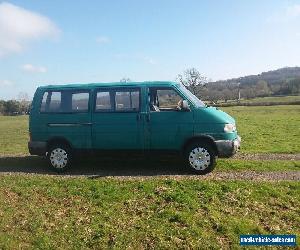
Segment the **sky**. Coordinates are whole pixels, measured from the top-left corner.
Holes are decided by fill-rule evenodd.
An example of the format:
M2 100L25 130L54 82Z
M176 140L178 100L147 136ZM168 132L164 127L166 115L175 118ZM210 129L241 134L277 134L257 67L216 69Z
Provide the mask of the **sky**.
M29 0L23 1L0 1L0 99L16 99L20 93L27 93L31 99L37 86L52 84L100 82L115 82L125 77L134 81L173 80L187 68L195 67L206 77L213 80L227 79L289 66L300 66L300 1L272 0L253 0L249 1L231 0L150 0L113 0L109 1L93 0L88 1L78 0Z

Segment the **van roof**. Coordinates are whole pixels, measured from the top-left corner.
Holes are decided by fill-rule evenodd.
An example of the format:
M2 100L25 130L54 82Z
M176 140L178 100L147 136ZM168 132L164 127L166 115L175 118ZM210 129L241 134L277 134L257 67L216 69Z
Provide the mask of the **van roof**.
M145 81L143 82L117 82L97 83L88 83L82 84L84 83L70 84L48 85L39 87L40 88L86 88L105 87L110 87L115 86L119 87L124 86L141 86L156 85L171 86L178 85L180 84L175 82L169 81Z

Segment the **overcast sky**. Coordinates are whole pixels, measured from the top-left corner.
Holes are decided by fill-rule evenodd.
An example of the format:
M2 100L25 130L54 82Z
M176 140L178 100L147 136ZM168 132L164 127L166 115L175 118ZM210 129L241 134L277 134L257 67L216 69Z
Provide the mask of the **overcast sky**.
M0 99L16 98L19 92L27 92L31 97L38 85L78 82L98 82L119 81L123 76L135 81L156 80L175 80L176 76L186 68L195 67L206 76L214 80L236 77L288 66L300 66L300 1L268 0L231 1L227 0L204 1L174 0L135 0L104 1L58 0L27 0L25 1L14 1L0 2Z

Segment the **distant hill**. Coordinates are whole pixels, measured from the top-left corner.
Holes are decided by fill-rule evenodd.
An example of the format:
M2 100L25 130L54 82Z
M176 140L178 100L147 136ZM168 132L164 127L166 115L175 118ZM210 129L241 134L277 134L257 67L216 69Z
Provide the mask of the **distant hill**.
M262 80L267 82L270 85L277 85L289 80L300 78L300 67L285 67L280 69L264 72L260 73L262 74L254 75L250 75L242 77L223 80L213 82L211 83L222 84L241 83L241 85L249 85L247 86L255 85L258 81Z

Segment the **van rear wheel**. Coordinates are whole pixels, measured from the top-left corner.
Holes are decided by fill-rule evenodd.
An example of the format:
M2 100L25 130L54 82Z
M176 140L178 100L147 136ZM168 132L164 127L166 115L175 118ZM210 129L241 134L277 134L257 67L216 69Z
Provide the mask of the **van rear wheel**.
M194 143L190 145L187 149L185 153L185 158L186 164L188 167L193 173L202 175L206 174L210 172L215 168L216 162L216 154L212 147L208 144L199 142L200 143Z
M70 166L72 157L71 150L68 146L64 145L55 145L51 146L49 151L47 155L48 161L50 166L54 171L59 172L63 172Z

